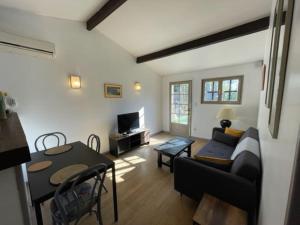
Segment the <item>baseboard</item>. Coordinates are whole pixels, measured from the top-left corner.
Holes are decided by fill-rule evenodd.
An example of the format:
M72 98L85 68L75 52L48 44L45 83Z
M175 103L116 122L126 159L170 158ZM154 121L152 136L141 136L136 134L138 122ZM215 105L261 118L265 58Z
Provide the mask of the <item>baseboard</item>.
M190 136L190 138L195 139L199 139L205 141L209 141L210 139L205 138L201 137Z
M154 133L149 134L151 135L149 136L152 137L161 133L166 133L162 130Z
M209 141L210 139L205 138L201 137L190 136L189 138L194 139L199 139L205 141ZM167 134L172 135L169 131L165 131L163 130L160 132L158 133L163 133Z

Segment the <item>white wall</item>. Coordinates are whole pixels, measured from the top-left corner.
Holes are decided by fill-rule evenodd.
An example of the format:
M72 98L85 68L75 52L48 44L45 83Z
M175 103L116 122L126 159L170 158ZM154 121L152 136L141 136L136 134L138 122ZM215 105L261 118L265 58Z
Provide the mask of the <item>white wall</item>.
M9 32L55 43L56 49L56 58L52 60L0 52L0 90L6 91L16 98L18 103L17 111L24 127L27 139L33 152L33 142L38 135L51 131L61 131L66 134L69 142L79 140L85 142L90 133L99 134L102 140L102 151L108 151L108 137L111 130L115 129L117 114L138 111L143 108L145 113L145 125L153 133L161 131L161 77L151 71L144 65L134 63L135 59L120 47L108 39L98 31L87 31L83 23L32 15L23 12L0 7L0 29ZM105 82L123 84L123 99L104 99L103 86ZM82 78L82 89L78 90L69 89L67 76L71 73L79 74ZM141 82L142 88L140 94L134 91L133 86L135 81Z
M291 38L288 63L287 68L283 101L278 139L272 139L268 127L268 120L269 110L264 106L265 92L261 92L261 97L258 124L259 124L260 138L263 162L263 179L262 194L259 223L261 225L283 225L286 211L288 195L290 186L291 176L295 153L296 147L296 142L300 121L300 100L299 96L300 92L300 66L299 62L300 58L300 1L295 1L295 8ZM266 56L266 63L268 60L269 47L267 47ZM270 47L270 40L266 45Z
M227 106L228 105L212 104L201 104L201 80L207 78L221 77L239 75L244 75L244 82L242 100L242 105L230 105L229 107L234 108L239 119L231 122L233 122L232 127L240 129L246 129L250 126L257 127L257 122L259 99L259 90L260 92L262 81L261 68L260 63L256 62L254 63L250 63L232 66L218 68L188 73L165 76L163 78L162 93L163 91L163 104L162 108L163 118L163 130L169 131L169 83L175 81L192 80L193 85L192 90L193 99L192 100L192 136L211 139L212 128L216 126L220 126L216 116L220 108Z

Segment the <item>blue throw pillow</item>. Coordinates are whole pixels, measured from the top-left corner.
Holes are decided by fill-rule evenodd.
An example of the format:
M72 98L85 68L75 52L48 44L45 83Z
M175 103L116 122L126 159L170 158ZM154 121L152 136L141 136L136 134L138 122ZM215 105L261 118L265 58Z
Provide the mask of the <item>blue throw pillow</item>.
M233 136L217 131L215 131L213 135L213 140L218 141L216 142L220 142L227 145L234 147L236 146L240 138L238 137Z

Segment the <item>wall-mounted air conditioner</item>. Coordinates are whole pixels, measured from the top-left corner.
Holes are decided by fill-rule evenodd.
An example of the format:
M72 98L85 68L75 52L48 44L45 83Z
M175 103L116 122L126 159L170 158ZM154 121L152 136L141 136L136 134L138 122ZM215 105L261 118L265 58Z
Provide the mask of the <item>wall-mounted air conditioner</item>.
M28 54L32 56L41 56L45 57L52 58L55 56L55 45L52 43L44 41L36 40L30 38L22 37L17 35L11 34L1 31L0 32L0 51L10 52L24 54Z

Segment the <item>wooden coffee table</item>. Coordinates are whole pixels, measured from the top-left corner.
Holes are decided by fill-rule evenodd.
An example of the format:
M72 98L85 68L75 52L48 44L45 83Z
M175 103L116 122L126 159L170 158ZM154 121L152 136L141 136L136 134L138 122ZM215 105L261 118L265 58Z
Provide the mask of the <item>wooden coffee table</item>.
M163 164L164 165L170 167L170 172L173 173L173 164L175 157L176 157L180 156L183 152L187 152L188 157L191 157L191 146L194 142L195 141L187 138L180 137L176 137L162 144L157 146L153 149L158 152L158 161L157 159L158 167L161 168ZM166 156L170 158L170 160L166 162L162 161L162 155Z

